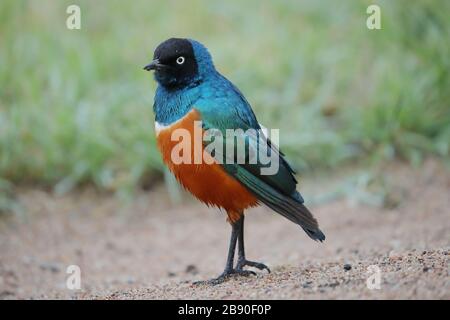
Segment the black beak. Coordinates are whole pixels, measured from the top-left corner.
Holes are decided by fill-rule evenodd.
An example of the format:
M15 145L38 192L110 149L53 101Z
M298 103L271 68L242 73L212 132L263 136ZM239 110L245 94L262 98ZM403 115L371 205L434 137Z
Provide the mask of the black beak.
M155 70L162 65L160 64L158 59L154 59L156 60L153 60L150 64L146 65L143 69L147 71Z

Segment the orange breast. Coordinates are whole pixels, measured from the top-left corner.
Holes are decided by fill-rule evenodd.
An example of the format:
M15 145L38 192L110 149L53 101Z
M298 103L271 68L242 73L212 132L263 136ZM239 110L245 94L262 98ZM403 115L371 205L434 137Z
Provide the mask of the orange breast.
M235 179L227 174L220 164L214 163L208 164L204 161L200 164L195 164L193 159L202 159L203 151L202 135L194 135L194 121L200 121L200 114L194 109L180 120L170 126L162 128L157 133L157 143L163 157L163 161L173 173L180 183L197 198L208 205L212 205L226 210L230 221L234 222L239 219L244 209L257 205L258 201L250 192ZM182 154L183 151L190 152L191 163L187 163L175 164L172 158L172 152L175 146L180 151L180 144L182 139L173 134L176 129L182 129L185 133L189 132L191 146L190 150L184 149L178 154ZM198 144L199 148L194 148L194 138ZM203 158L212 162L211 156ZM177 138L173 141L172 137Z

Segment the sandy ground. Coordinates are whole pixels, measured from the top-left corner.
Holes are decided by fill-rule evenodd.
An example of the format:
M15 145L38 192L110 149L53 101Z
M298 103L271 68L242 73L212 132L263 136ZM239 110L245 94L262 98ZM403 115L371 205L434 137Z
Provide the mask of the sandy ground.
M261 298L266 299L379 299L426 298L450 299L449 257L450 241L450 174L441 164L428 160L420 170L397 164L384 169L383 179L388 181L390 199L384 208L350 201L351 197L330 197L311 206L328 240L321 244L313 242L298 227L267 209L259 208L249 211L246 221L246 246L248 259L264 262L272 269L272 273L259 272L257 276L234 278L217 286L193 286L192 281L211 278L223 271L230 229L222 212L205 207L186 196L183 204L172 205L163 186L153 191L139 194L130 204L124 205L113 197L88 190L58 197L40 190L20 190L18 197L21 207L20 214L0 218L0 299L24 298L29 299L67 298L72 299L176 299L180 298L245 299ZM305 195L322 194L339 189L338 183L346 173L332 179L325 177L303 180L301 189ZM66 267L77 264L81 269L81 290L66 289ZM380 289L370 290L365 283L371 274L366 269L371 265L377 265L380 271Z

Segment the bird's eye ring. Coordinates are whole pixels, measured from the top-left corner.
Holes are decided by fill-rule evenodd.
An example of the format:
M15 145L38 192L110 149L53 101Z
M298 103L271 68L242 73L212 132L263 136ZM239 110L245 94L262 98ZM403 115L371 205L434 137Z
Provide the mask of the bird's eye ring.
M183 56L179 56L176 60L176 63L180 65L181 65L185 62L185 58Z

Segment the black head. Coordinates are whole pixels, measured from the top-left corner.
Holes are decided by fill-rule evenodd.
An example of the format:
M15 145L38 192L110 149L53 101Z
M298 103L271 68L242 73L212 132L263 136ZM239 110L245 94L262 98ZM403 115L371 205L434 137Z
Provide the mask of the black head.
M167 88L177 88L191 85L198 80L198 66L191 41L185 39L175 38L171 38L160 44L155 50L153 60L150 64L143 68L148 71L153 70L155 71L155 78L158 83Z

